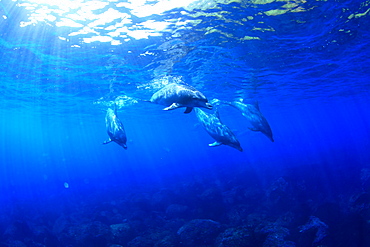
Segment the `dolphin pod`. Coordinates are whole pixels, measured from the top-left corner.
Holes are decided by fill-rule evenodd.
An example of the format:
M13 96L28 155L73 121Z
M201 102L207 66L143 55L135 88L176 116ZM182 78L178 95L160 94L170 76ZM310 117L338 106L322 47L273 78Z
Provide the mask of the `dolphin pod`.
M106 118L105 116L106 124L106 128L109 138L107 141L103 142L103 144L107 144L113 141L114 142L121 146L125 149L127 149L127 144L126 146L127 139L125 130L123 125L121 121L117 116L117 107L115 102L115 105L114 110L110 108L107 109Z
M168 106L162 110L172 110L183 107L187 107L184 113L190 113L194 107L201 107L209 109L212 109L212 104L208 103L208 99L202 93L191 86L186 84L171 83L167 85L152 95L150 102L163 105Z
M241 112L243 116L249 120L252 126L250 130L260 132L267 136L273 143L274 141L271 128L266 119L260 111L259 108L258 103L252 104L247 104L240 101L222 101L218 99L214 99L209 103L204 94L191 86L184 83L172 83L165 86L153 94L149 101L147 100L140 100L145 102L149 102L166 106L163 110L172 110L184 107L186 108L185 113L190 113L195 107L195 112L198 119L210 136L214 138L216 141L208 146L212 146L227 145L243 152L243 150L238 140L230 128L221 122L217 108L213 114L209 114L198 108L205 108L210 110L213 108L212 104L218 105L223 104L231 106L235 108ZM127 150L127 137L122 123L117 116L117 107L115 102L115 109L107 108L106 119L106 124L107 132L110 138L102 144L109 143L113 141Z
M198 119L209 134L212 137L216 140L214 143L208 145L212 147L215 146L223 145L227 145L236 149L242 152L243 150L238 140L231 130L225 125L221 122L218 111L216 110L214 114L208 114L203 111L200 109L196 108L195 111L196 115Z

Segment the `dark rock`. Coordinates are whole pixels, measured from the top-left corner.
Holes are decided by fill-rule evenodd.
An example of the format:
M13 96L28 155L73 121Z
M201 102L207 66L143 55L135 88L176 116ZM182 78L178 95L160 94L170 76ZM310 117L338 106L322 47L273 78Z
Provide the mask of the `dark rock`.
M281 236L277 234L270 234L268 236L263 244L263 247L295 247L296 245L294 242L285 240L281 238Z
M35 242L31 240L30 240L26 242L27 247L46 247L48 246L41 243ZM52 246L57 246L55 245L49 245Z
M239 227L237 228L230 228L225 231L225 232L221 233L217 239L216 246L219 247L238 247L253 246L253 239L252 234L249 229L248 229L244 227Z
M21 241L17 240L10 240L12 241L8 241L5 245L5 246L10 247L27 247L27 245Z
M27 222L18 220L11 224L5 229L4 236L5 236L10 239L22 239L26 237L31 237L32 235L32 231Z
M137 237L136 237L132 240L129 243L128 241L127 247L150 247L154 246L155 242L157 242L147 236L139 236Z
M276 234L284 238L285 236L289 235L289 230L286 228L281 226L274 223L269 223L260 230L261 233L270 234Z
M324 238L326 237L327 233L328 226L318 218L314 216L311 216L309 220L306 224L299 227L300 233L305 234L303 233L308 233L308 235L313 237L311 240L307 240L313 244L315 244L319 242ZM314 236L311 235L313 235L312 233L314 232Z
M62 242L69 242L74 245L87 246L106 246L110 237L111 231L110 233L110 228L106 225L98 221L96 221L91 223L72 226L68 228L68 231L65 237L66 239Z
M171 235L167 235L169 236L166 236L162 239L157 242L154 246L155 247L175 247L179 246L179 240L177 236Z
M249 227L247 228L255 228L257 229L267 221L267 216L265 214L261 214L253 213L247 216L246 223L245 225Z
M280 177L278 179L274 181L266 193L267 197L268 198L270 203L268 204L272 207L273 207L276 212L282 210L286 209L286 205L290 205L290 207L292 202L291 193L290 194L291 190L290 184L286 178Z
M68 220L66 216L64 215L60 215L55 221L52 227L52 234L56 235L54 236L59 236L65 229L68 225Z
M232 226L236 226L245 224L248 216L249 215L251 214L252 210L249 206L245 205L237 205L232 208L232 209L228 211L227 216L229 222Z
M165 237L171 235L171 233L167 231L153 231L140 236L136 237L129 242L128 241L127 247L143 247L164 246L168 246L165 244L171 244L170 240L172 241L172 239L165 239L167 238ZM175 239L173 239L174 243L176 243ZM172 245L167 245L170 246Z
M203 246L210 245L214 243L217 236L222 230L221 228L221 224L212 220L208 219L196 219L189 222L180 228L177 233L179 235L182 242L184 246Z
M352 212L361 213L365 212L370 209L370 193L365 192L362 193L353 195L350 200L350 208Z
M129 224L127 223L122 223L120 224L116 224L110 225L112 239L111 242L113 243L125 245L129 241L132 239L133 231L133 230Z
M179 228L184 225L186 221L182 219L172 219L174 220L170 220L166 221L166 222L163 227L165 227L163 228L169 231L174 232L176 233Z
M280 246L288 247L292 247L296 246L294 242L289 241L285 240L285 237L290 234L289 230L286 228L274 223L264 226L261 230L260 228L260 233L264 234L268 234L267 235L263 244L263 247L282 247Z

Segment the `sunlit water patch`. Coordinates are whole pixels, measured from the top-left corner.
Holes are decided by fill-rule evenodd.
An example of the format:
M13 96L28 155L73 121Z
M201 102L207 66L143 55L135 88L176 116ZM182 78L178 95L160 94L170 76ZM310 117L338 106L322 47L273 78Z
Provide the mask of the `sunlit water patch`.
M246 35L243 31L240 36L222 27L224 23L233 23L235 30L250 26L249 22L256 22L250 29L255 33L274 30L267 25L265 27L259 17L264 16L273 16L291 12L301 12L306 11L303 0L290 1L258 0L251 1L235 0L162 0L158 1L140 0L119 1L115 0L90 1L84 0L63 0L57 1L39 0L15 1L17 6L25 9L27 14L20 23L20 27L35 26L39 24L43 24L62 29L60 39L68 41L76 37L84 43L103 42L118 45L131 40L147 39L151 37L162 36L164 32L176 37L181 36L181 31L193 28L207 35L216 33L225 37L241 41L259 39L258 35ZM229 11L222 8L226 5L233 5L238 15L234 15ZM272 6L260 9L264 5Z
M216 8L219 3L225 4L238 1L206 1L192 0L178 1L174 0L162 1L148 1L144 0L136 1L119 2L115 0L105 1L68 0L54 1L41 0L43 1L29 0L27 1L17 1L17 6L21 7L27 10L28 14L24 21L20 21L20 26L24 27L41 23L61 28L68 28L70 32L60 39L68 40L72 37L78 37L82 38L84 43L90 43L95 41L102 42L109 42L113 45L118 45L131 40L144 39L154 36L160 36L165 32L172 32L176 30L188 27L192 27L202 21L194 19L194 15L188 13L196 9L204 10ZM176 16L169 18L158 18L161 15L174 9L182 9L182 11L178 11ZM157 16L157 18L150 18L148 17ZM222 13L218 14L221 18Z
M324 1L242 0L213 0L121 1L111 0L95 1L79 0L41 1L31 0L7 1L0 4L3 18L3 34L0 39L5 59L2 70L4 83L4 98L15 100L21 99L32 103L30 108L35 109L34 104L40 102L46 106L55 105L71 106L106 101L97 106L105 107L120 95L120 106L137 105L133 99L138 98L148 99L155 91L174 80L179 80L190 84L211 97L257 97L262 100L264 94L281 95L282 90L291 97L306 97L331 92L341 93L349 87L354 91L359 91L357 80L346 79L346 75L361 76L354 71L366 71L366 64L357 65L368 55L361 50L367 45L355 46L351 43L361 36L365 41L365 21L369 13L368 2L364 2L359 9L344 7L333 9L333 5ZM328 25L324 25L312 16L323 16ZM343 78L341 82L335 78Z

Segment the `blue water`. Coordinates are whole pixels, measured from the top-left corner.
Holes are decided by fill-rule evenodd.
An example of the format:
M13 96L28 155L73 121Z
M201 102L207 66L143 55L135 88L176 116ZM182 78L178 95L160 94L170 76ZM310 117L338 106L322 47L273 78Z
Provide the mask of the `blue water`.
M343 246L347 247L370 246L370 30L370 1L229 1L225 0L143 1L49 1L19 1L1 0L0 5L0 94L0 246L157 246ZM248 120L235 109L225 105L218 108L222 122L234 132L245 151L241 152L228 146L208 147L214 141L197 121L195 113L183 114L184 108L163 112L164 106L142 102L170 82L184 82L201 91L208 99L257 101L272 130L275 143L259 132L250 132ZM127 135L127 150L114 143L102 145L108 138L105 126L105 112L116 101L118 105L118 116L124 124Z

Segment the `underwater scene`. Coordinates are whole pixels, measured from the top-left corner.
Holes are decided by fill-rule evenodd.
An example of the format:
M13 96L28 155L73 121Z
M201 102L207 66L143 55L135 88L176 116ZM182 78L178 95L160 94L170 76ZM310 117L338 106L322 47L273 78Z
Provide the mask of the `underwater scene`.
M370 1L355 0L43 0L0 0L0 7L0 247L294 247L368 247L370 243Z

